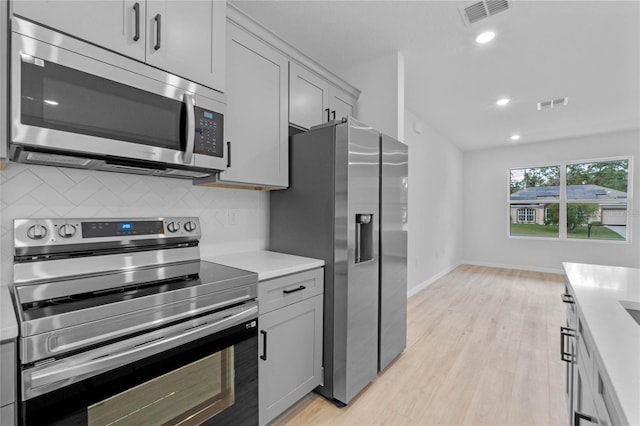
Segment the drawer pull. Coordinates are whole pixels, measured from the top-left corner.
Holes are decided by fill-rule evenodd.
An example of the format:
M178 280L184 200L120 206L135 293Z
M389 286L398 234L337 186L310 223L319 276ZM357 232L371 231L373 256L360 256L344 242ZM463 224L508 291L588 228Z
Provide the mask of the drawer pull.
M566 351L565 346L565 342L567 338L576 337L575 330L565 327L560 327L560 344L561 360L565 362L574 363L574 357L572 353Z
M563 294L561 294L561 298L564 303L572 304L576 303L575 302L572 295L567 293Z
M578 426L580 425L580 421L583 420L593 423L597 424L597 420L591 416L575 411L574 414L574 426Z
M289 294L304 290L307 288L301 284L298 288L287 290L283 290L284 295L285 294Z

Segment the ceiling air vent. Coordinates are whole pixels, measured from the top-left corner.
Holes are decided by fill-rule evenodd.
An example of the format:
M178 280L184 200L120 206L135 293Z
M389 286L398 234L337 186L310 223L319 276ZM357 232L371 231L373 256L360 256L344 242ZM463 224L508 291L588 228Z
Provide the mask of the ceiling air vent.
M511 8L511 2L507 0L485 0L483 1L475 2L461 9L460 10L461 14L466 25L469 25Z
M550 109L556 108L562 106L566 106L568 102L568 97L565 97L556 99L551 100L543 101L537 103L537 110Z

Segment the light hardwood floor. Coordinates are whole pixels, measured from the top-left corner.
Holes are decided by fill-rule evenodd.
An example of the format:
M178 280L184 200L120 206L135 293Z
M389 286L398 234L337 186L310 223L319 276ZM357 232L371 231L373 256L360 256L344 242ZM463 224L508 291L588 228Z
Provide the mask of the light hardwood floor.
M273 422L282 425L567 425L568 419L564 396L564 366L559 357L559 328L565 321L565 309L560 299L564 281L562 275L463 265L409 299L407 349L348 406L341 409L313 392Z

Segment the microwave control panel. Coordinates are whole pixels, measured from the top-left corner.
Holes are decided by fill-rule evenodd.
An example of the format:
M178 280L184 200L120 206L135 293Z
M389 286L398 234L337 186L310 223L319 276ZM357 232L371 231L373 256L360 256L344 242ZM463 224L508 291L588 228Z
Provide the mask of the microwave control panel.
M223 134L224 115L217 112L204 109L196 106L195 109L195 120L196 118L194 153L223 158Z

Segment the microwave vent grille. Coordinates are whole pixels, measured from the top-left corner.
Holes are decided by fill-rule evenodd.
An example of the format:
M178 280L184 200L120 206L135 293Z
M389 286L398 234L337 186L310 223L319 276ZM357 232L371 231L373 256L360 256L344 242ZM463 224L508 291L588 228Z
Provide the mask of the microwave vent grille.
M26 155L26 161L34 163L44 163L53 165L55 164L63 166L87 167L93 161L90 159L82 158L70 156L35 152L31 152Z

